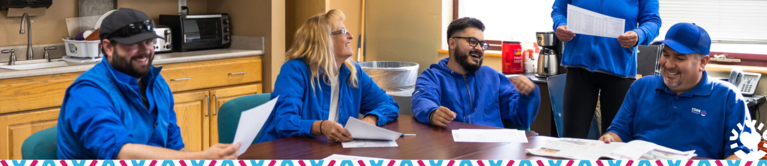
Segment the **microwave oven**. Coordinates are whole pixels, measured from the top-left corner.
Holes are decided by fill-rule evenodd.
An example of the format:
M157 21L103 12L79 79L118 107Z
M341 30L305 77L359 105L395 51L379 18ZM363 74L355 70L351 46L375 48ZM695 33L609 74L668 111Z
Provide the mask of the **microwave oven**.
M203 15L160 15L159 24L170 27L173 37L172 39L173 51L183 51L207 49L220 48L227 48L230 46L231 42L230 18L228 14L207 14Z

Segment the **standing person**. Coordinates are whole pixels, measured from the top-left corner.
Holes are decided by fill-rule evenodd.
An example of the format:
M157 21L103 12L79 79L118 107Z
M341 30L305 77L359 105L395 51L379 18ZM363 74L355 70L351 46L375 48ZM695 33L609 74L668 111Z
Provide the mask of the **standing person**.
M365 117L361 120L373 125L381 126L398 118L398 104L365 73L357 63L349 59L353 54L350 44L353 36L345 27L344 22L345 16L341 11L333 9L327 12L313 16L302 25L295 34L295 41L286 54L288 60L282 67L276 81L272 98L279 97L272 113L264 127L264 134L257 139L259 143L292 136L305 137L326 136L328 140L335 142L342 142L351 141L353 137L344 127L350 117L358 117L360 113Z
M588 138L590 126L596 107L597 99L600 98L601 120L601 134L607 129L618 111L628 90L636 77L636 45L648 45L658 34L662 22L658 13L659 8L658 0L602 1L604 0L556 0L553 6L552 17L557 38L566 43L561 64L567 68L567 75L564 96L563 127L563 137ZM586 35L577 35L567 29L567 4L577 6L592 11L614 17L625 19L625 33L617 38L602 37Z
M177 122L172 93L164 79L160 74L161 69L151 66L154 55L153 41L158 37L154 31L155 24L143 12L132 9L122 8L113 12L106 17L101 25L99 34L103 46L104 60L82 74L68 88L59 114L56 141L58 157L62 159L236 159L240 144L217 144L202 152L191 152L185 148Z
M415 90L413 94L412 109L417 120L422 123L443 127L454 121L488 126L503 127L502 119L509 120L517 128L528 129L536 117L540 103L540 93L538 88L527 76L517 76L508 78L499 72L487 66L482 66L484 52L488 46L484 39L484 25L479 19L464 17L451 22L448 27L447 34L449 49L449 57L441 60L427 69L418 77Z

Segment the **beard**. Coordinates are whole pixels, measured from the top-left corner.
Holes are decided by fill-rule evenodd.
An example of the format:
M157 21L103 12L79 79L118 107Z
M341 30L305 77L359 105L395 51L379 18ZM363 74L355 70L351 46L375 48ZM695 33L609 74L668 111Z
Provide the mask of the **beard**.
M111 56L113 56L111 64L114 69L121 72L131 76L135 78L141 78L145 76L149 73L153 61L154 55L137 55L131 58L130 59L124 56L118 54L116 48ZM144 57L148 58L148 64L144 67L134 67L133 60L139 59Z
M483 61L483 59L482 52L473 49L469 51L464 51L459 48L456 48L456 52L455 57L458 64L462 66L467 72L475 72L481 68ZM472 57L471 54L475 54L480 56L478 63L474 64L473 64L469 62Z

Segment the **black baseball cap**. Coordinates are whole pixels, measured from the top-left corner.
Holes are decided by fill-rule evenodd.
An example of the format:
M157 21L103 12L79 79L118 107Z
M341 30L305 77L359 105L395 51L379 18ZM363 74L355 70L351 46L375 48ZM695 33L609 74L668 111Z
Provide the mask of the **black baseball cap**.
M123 44L134 44L146 40L156 38L163 38L155 34L154 30L155 26L152 20L144 13L135 9L121 8L109 14L102 22L99 32L99 36L101 40L106 39L114 40Z

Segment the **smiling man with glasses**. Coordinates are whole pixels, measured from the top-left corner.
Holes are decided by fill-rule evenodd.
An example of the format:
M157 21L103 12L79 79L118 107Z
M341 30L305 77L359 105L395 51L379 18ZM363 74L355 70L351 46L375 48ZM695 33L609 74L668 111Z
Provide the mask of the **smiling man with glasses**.
M462 18L451 22L447 31L449 50L449 57L441 60L437 64L433 64L418 77L413 95L412 110L419 122L430 124L443 127L453 121L497 127L504 127L502 119L510 121L513 126L506 126L517 128L528 129L536 116L540 101L539 89L529 78L522 76L508 78L499 72L487 66L482 66L484 52L488 46L484 39L484 25L480 20L473 18Z

